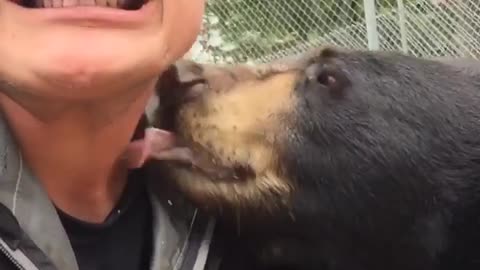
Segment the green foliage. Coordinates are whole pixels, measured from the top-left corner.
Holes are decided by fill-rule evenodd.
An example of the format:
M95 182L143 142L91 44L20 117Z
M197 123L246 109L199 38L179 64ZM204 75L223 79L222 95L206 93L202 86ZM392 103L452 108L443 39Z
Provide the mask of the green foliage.
M232 57L234 61L247 61L246 54L238 52L248 52L248 58L258 58L276 51L286 49L303 42L307 42L314 37L325 35L333 28L341 27L360 19L358 10L363 6L352 0L343 1L331 0L320 1L316 0L306 0L302 1L290 0L210 0L207 6L207 18L214 21L206 24L212 29L218 28L223 35L224 44L217 49L216 53L222 53L224 57ZM347 14L340 12L343 10L350 10Z
M200 42L203 52L214 58L207 61L242 62L260 60L279 55L283 52L294 51L316 43L330 42L349 47L366 47L366 34L364 12L364 0L208 0L205 20L205 28ZM461 45L452 41L459 27L454 21L456 15L432 4L432 0L403 0L407 17L404 28L408 31L407 44L411 53L421 55L455 54ZM397 0L376 0L378 33L382 49L395 50L402 50L402 46ZM434 35L428 33L434 31Z

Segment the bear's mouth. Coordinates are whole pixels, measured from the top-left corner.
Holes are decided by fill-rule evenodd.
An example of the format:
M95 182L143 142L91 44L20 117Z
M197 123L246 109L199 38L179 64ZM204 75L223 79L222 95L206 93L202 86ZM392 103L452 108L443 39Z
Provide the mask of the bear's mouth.
M195 143L189 143L187 147L178 147L179 151L178 157L170 159L169 165L177 169L187 170L190 173L200 175L212 181L219 182L243 182L256 178L256 173L252 167L252 166L231 160L226 161L211 153L209 149Z
M23 7L28 8L55 8L76 7L83 6L102 7L119 9L128 10L138 10L150 0L9 0L12 2Z

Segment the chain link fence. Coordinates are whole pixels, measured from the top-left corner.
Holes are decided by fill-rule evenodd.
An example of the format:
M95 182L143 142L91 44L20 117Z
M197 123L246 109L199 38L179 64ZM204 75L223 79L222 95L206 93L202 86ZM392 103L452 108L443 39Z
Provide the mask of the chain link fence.
M190 53L191 57L197 61L226 63L241 62L265 62L301 52L306 49L324 44L333 44L348 48L394 50L418 56L468 56L476 58L480 57L480 0L299 0L208 0L202 32Z

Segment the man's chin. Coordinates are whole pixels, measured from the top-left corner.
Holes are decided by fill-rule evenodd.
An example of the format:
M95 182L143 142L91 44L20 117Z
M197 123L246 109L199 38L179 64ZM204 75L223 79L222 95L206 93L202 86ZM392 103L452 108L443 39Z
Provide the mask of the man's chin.
M23 56L30 54L29 60L22 56L24 61L18 61L12 65L15 69L0 70L3 78L9 80L12 84L22 86L24 91L28 89L39 95L44 95L54 97L69 97L81 99L99 97L107 97L116 92L120 93L135 87L155 81L164 68L165 62L157 59L164 59L165 51L157 46L154 50L132 46L136 43L123 43L124 46L111 47L110 49L100 46L93 50L94 46L80 50L71 50L77 46L71 44L57 45L41 48L36 53L28 53Z
M0 89L1 90L16 91L36 97L55 100L59 102L82 102L106 101L111 98L115 98L121 96L131 96L133 99L138 93L149 89L153 90L154 85L157 79L157 74L148 68L142 68L141 72L137 71L133 71L127 67L107 70L106 68L102 69L93 70L84 73L78 72L72 72L72 69L60 69L56 67L43 68L45 69L36 69L36 71L28 72L4 74L3 78L11 89Z
M21 20L13 16L8 16L0 10L0 59L3 59L0 66L0 78L25 89L30 89L38 95L79 96L79 98L97 96L109 96L112 91L124 91L137 85L147 84L157 79L159 74L178 57L188 50L188 46L192 44L202 19L199 11L193 10L192 5L200 7L201 1L191 1L197 4L191 4L189 0L158 1L156 3L165 3L165 14L155 11L158 16L149 16L144 24L137 24L137 27L95 27L59 20L30 20L26 12L15 11L24 15ZM185 13L196 15L186 27L179 27L179 15ZM0 0L0 7L2 7L6 0ZM192 11L189 13L187 12L190 7Z

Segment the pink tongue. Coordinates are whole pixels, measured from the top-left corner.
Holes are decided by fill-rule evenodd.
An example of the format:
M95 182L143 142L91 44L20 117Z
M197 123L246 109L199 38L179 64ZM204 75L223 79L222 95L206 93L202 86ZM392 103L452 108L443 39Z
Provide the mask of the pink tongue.
M176 160L188 162L192 162L193 158L191 151L188 148L175 146L175 139L173 134L164 130L153 128L147 128L145 132L145 137L142 139L134 141L128 146L126 153L127 164L129 168L137 168L142 167L145 162L150 159L161 160Z

